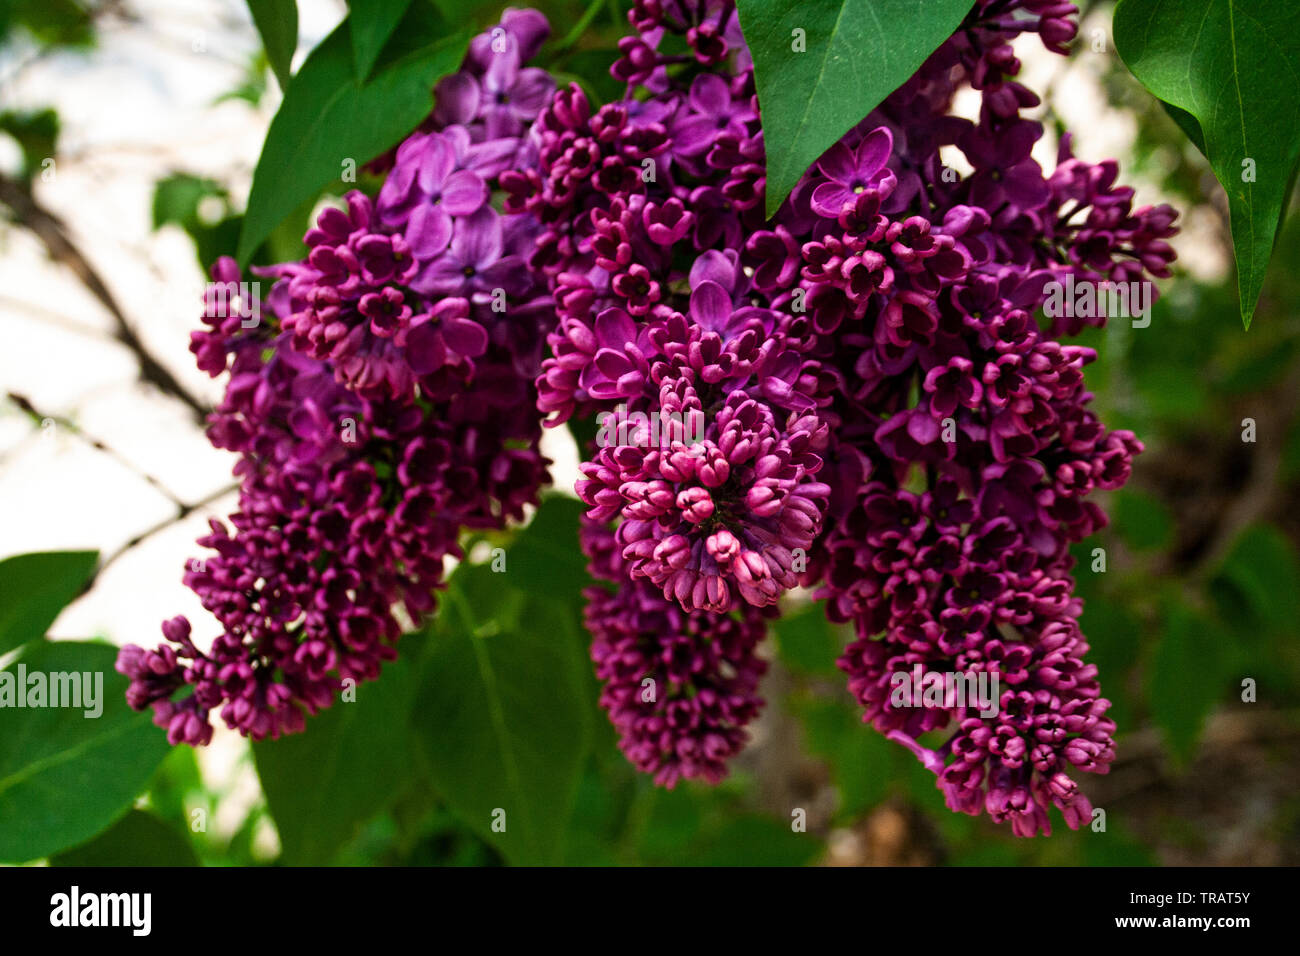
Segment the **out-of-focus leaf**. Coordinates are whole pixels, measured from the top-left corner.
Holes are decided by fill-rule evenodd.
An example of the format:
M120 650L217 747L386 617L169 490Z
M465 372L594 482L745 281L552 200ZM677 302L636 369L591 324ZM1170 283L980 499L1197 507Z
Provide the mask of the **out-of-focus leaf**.
M806 674L833 675L838 673L835 662L843 649L842 642L826 617L823 605L819 602L807 605L796 612L783 615L773 626L782 659L791 667Z
M282 89L287 89L291 78L291 65L298 38L298 15L295 0L246 0L256 28L261 36L267 59Z
M1269 525L1257 524L1246 529L1237 539L1218 572L1218 576L1239 590L1256 620L1265 625L1294 632L1300 609L1300 565L1293 545L1283 533Z
M1163 628L1146 676L1152 716L1164 732L1173 754L1181 761L1187 761L1194 753L1205 719L1221 700L1224 682L1221 678L1221 646L1230 639L1212 619L1194 612L1182 603L1170 601L1165 604Z
M192 867L200 865L198 859L186 836L174 827L148 812L132 809L107 830L88 842L51 857L50 865L58 867Z
M48 704L53 674L91 674L90 701L83 697L79 706L0 707L0 859L4 862L23 862L55 854L83 842L105 828L129 808L169 749L164 734L146 715L131 711L124 700L128 680L113 669L118 649L107 645L81 642L38 642L25 645L19 660L0 673L0 681L27 677L27 687L14 686L13 691L33 690L35 674L45 674Z
M421 655L426 636L412 635L401 639L399 660L384 666L380 680L357 685L355 702L336 701L333 706L308 721L305 732L258 743L253 747L258 773L281 840L283 862L292 865L318 865L330 863L341 848L354 838L363 824L399 796L412 778L414 763L409 723L418 667L414 661Z
M1173 518L1167 506L1155 496L1137 489L1125 488L1116 492L1113 498L1113 513L1112 526L1128 545L1136 550L1154 550L1169 547L1173 533Z
M42 552L18 555L0 561L0 654L42 637L64 607L78 595L91 574L98 559L98 553L94 551Z
M32 111L8 110L0 112L0 130L10 136L18 143L23 155L23 177L29 180L35 177L42 169L45 160L54 158L60 127L58 114L52 108Z

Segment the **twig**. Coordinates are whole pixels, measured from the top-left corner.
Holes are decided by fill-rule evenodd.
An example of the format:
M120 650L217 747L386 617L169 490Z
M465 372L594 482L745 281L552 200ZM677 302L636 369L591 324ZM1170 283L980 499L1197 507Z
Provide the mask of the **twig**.
M183 520L193 513L238 490L240 486L236 483L217 489L195 502L179 504L175 515L162 520L131 539L101 562L82 590L83 594L89 591L104 570L129 551L133 549L152 536Z
M141 378L187 406L199 423L203 422L209 410L206 405L193 395L150 352L134 331L124 313L101 277L70 237L62 222L36 200L28 187L13 179L0 175L0 203L8 207L17 222L27 228L41 240L52 260L69 268L111 315L115 325L114 338L134 354L140 366Z
M185 503L156 477L142 470L118 452L99 439L83 430L69 419L39 411L25 396L12 392L7 392L7 398L41 427L48 421L61 426L96 450L105 454L125 467L179 507L184 507Z

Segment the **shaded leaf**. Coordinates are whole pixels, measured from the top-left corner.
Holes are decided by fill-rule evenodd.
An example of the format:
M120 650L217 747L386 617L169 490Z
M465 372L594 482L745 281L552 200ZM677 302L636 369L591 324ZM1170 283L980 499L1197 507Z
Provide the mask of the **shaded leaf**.
M515 864L558 863L564 852L564 838L591 738L591 706L577 653L576 624L569 609L554 601L528 600L515 621L502 622L493 605L472 604L465 594L500 592L507 584L486 566L461 566L453 576L444 599L415 712L416 725L435 785L453 812Z
M59 854L50 860L50 865L57 867L149 867L153 866L192 867L200 865L195 852L184 834L152 813L132 809L107 830L88 842Z
M355 71L357 82L363 82L368 79L381 51L410 6L412 0L348 0Z
M357 685L355 702L337 701L330 708L308 720L305 732L254 744L253 748L259 777L280 837L283 863L294 865L329 864L365 822L398 797L411 778L413 766L412 739L408 729L418 667L413 661L422 651L423 636L413 635L401 639L399 660L385 666L379 680Z

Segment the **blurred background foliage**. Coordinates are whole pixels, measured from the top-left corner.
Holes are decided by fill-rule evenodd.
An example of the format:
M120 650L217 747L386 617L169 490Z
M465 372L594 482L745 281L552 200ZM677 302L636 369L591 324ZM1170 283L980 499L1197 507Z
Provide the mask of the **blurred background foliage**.
M1056 817L1052 837L1022 842L990 823L948 812L930 774L908 753L864 726L834 664L846 634L827 624L818 607L793 602L773 631L766 712L729 780L715 788L689 784L664 792L633 771L617 749L586 654L580 590L589 584L576 543L577 504L554 495L524 531L475 537L430 627L403 640L403 657L346 707L337 706L310 723L307 734L239 752L258 772L263 796L251 800L234 827L208 826L220 809L191 748L173 748L134 808L95 839L52 856L51 863L496 865L507 862L593 864L903 864L1003 865L1300 864L1300 647L1295 640L1300 577L1300 225L1293 214L1283 230L1252 329L1242 332L1231 274L1212 283L1181 272L1163 285L1149 329L1118 321L1080 337L1100 355L1087 372L1098 412L1111 427L1132 429L1146 444L1128 487L1101 500L1112 525L1075 549L1085 632L1120 729L1113 773L1081 781L1106 818L1106 831L1069 832ZM1179 209L1209 209L1219 226L1198 235L1230 256L1226 204L1206 164L1167 115L1112 56L1100 79L1111 105L1132 115L1136 136L1121 175L1155 184ZM602 102L622 93L606 71L626 26L621 0L538 2L557 30L540 59L562 81L578 81ZM185 230L203 266L235 249L241 216L226 184L179 168L155 184L151 221ZM125 15L126 4L47 0L0 3L0 39L38 57L58 49L92 50L99 19ZM53 110L0 110L0 129L19 144L24 161L9 182L30 195L45 158L58 156L59 117ZM255 254L254 263L296 258L312 201L287 220ZM231 96L257 103L277 87L261 54ZM510 793L509 837L493 832L487 812L498 792ZM484 28L503 4L453 4L457 16ZM505 547L510 573L492 576L485 564L492 547ZM537 764L521 781L516 759L487 752L512 746ZM516 738L485 734L472 716L481 710ZM1062 133L1049 93L1044 123ZM1254 681L1257 700L1243 701L1244 681ZM791 826L797 809L806 814L806 833ZM379 180L363 175L359 187L374 191ZM1088 12L1108 15L1108 3L1093 3ZM279 840L257 839L274 823Z

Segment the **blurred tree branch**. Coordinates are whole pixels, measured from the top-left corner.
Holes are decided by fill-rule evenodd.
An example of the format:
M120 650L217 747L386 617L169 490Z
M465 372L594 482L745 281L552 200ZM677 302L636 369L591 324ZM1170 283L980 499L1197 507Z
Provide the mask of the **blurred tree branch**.
M202 424L210 409L178 381L175 377L148 349L133 329L124 312L100 275L72 239L62 221L37 200L28 186L17 180L0 175L0 205L7 207L14 222L32 232L43 244L52 260L68 268L106 309L114 321L114 339L133 353L139 363L141 380L151 384L164 394L179 401L190 409L196 421Z

